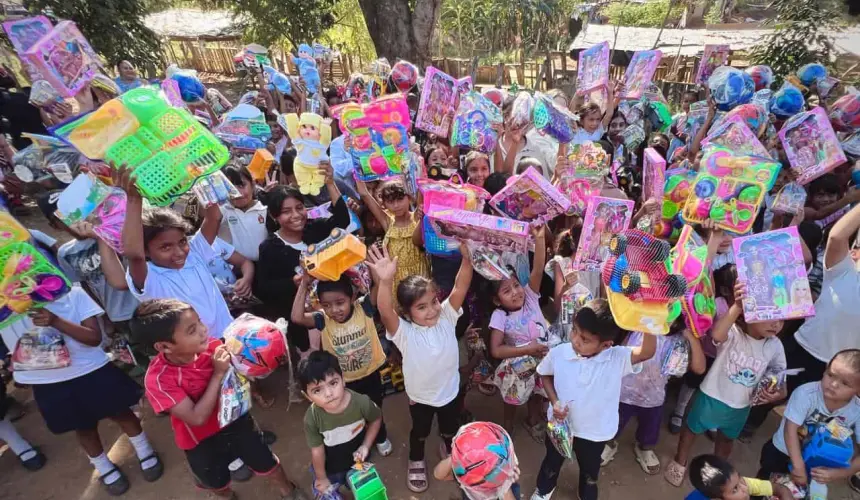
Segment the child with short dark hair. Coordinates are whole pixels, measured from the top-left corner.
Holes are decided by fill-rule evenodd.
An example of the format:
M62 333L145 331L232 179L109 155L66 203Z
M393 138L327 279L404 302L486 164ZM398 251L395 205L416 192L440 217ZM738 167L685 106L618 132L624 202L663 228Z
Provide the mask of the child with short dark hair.
M241 196L230 200L229 204L220 205L221 219L218 235L222 240L232 245L236 251L246 258L256 262L259 258L259 247L268 235L266 224L266 207L256 197L256 186L253 177L247 167L228 166L222 170L227 179L235 186Z
M768 498L775 496L780 500L793 500L793 494L784 486L753 478L741 477L732 465L726 460L715 455L701 455L694 458L690 463L689 478L696 491L687 497L688 500L700 498L715 500L749 500L753 495Z
M156 413L169 413L177 446L184 451L197 486L221 497L236 498L230 487L231 474L228 466L237 456L256 474L268 477L278 490L282 500L307 500L306 496L288 479L278 459L265 444L253 418L248 412L222 429L218 423L218 404L222 382L230 367L230 354L220 340L212 338L195 309L190 304L174 299L156 299L143 302L136 311L130 326L135 338L160 352L150 363L145 380L146 396Z
M311 472L314 477L313 491L315 497L337 490L346 484L346 478L354 463L365 461L382 425L382 411L369 397L346 388L339 360L335 355L324 351L314 351L298 366L298 378L301 389L312 404L305 413L304 426L307 443L311 449Z
M656 338L645 334L640 347L617 346L626 332L616 324L606 300L598 299L589 302L576 314L571 340L552 348L537 367L537 373L542 377L544 389L552 405L548 412L548 418L559 420L567 419L573 437L573 449L580 469L578 493L580 500L598 500L597 484L601 465L601 454L606 443L614 437L618 429L618 411L623 377L633 372L633 366L655 356ZM531 500L550 500L554 491L565 459L547 437L545 441L546 453L538 473L537 488Z

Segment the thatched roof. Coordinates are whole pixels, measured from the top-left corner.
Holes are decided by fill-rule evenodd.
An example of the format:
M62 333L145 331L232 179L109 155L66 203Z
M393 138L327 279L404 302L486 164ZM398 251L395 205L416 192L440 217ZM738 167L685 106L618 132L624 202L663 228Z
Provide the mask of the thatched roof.
M241 35L242 30L239 22L230 11L220 10L204 10L188 8L176 8L148 15L144 19L144 23L157 34L164 37L213 38L234 38Z

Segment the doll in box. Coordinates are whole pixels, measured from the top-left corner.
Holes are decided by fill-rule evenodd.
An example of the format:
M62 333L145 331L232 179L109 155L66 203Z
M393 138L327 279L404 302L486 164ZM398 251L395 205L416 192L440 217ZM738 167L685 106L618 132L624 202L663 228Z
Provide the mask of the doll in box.
M321 116L311 113L304 113L300 116L294 113L286 115L287 131L297 151L297 156L294 163L294 173L302 194L318 195L325 182L325 176L319 168L320 161L328 161L326 150L331 141L331 129Z

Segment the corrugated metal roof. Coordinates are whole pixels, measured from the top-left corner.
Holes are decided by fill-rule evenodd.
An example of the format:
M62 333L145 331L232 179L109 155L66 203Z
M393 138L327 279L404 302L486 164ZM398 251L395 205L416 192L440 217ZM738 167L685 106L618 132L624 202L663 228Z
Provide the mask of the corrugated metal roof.
M205 10L186 8L177 8L151 14L144 18L144 24L160 36L195 37L203 37L236 36L241 35L240 23L231 12L224 10Z

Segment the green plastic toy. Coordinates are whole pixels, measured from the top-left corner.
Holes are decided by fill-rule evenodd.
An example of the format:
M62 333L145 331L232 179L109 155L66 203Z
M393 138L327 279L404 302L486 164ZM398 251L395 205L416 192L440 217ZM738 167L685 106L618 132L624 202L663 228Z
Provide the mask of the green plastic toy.
M386 489L373 464L365 462L356 464L347 476L348 485L356 500L388 500Z

